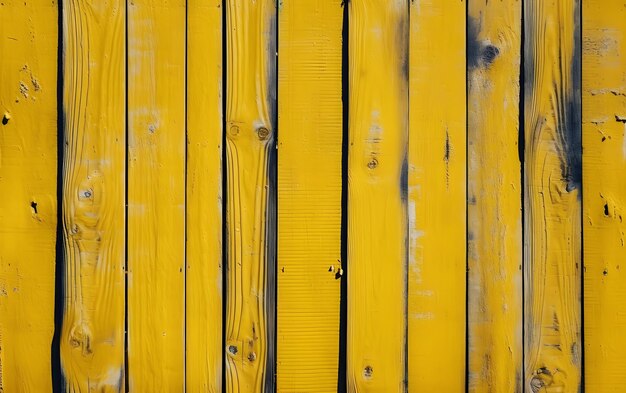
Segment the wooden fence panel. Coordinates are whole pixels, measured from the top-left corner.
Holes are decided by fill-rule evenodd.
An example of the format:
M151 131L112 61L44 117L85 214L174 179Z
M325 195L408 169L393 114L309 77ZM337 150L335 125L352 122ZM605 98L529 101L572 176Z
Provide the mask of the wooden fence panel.
M52 2L40 0L2 2L0 8L0 392L48 392L52 387L51 366L55 300L55 243L57 219L57 39L57 5Z
M344 263L341 259L342 183L342 23L343 9L338 3L319 0L282 0L279 15L278 115L278 270L277 327L277 390L281 392L304 392L319 393L337 391L340 357L340 289Z
M134 392L177 392L185 389L185 116L185 2L181 0L162 2L158 0L133 0L128 3L128 267L128 374L130 390Z
M622 272L625 253L624 243L626 228L623 218L626 199L626 27L626 7L624 1L609 1L585 0L582 4L583 45L582 50L583 152L584 298L584 328L585 384L588 392L596 393L626 391L626 341L623 333L626 326L626 276Z
M125 306L125 111L125 2L115 1L94 6L83 1L68 1L63 4L64 29L63 34L63 111L64 117L63 190L64 300L62 333L60 338L61 360L67 390L73 392L87 391L118 392L125 386L124 342Z
M276 69L276 3L272 0L247 1L226 0L227 65L226 84L226 179L227 273L225 386L226 392L251 392L272 391L274 384L274 293L275 277L275 197Z
M349 1L349 48L348 52L349 72L348 156L347 243L348 266L347 315L347 383L349 391L373 391L400 392L405 390L406 370L406 285L407 237L406 202L407 186L406 179L408 124L408 85L406 64L408 60L408 13L407 2L400 0Z
M186 391L219 393L222 388L222 368L224 349L222 342L223 267L222 262L222 137L222 76L223 72L222 51L222 10L223 4L221 0L189 0L187 4L187 119L186 226L187 230L186 255Z
M524 3L524 68L523 73L524 93L524 291L525 382L527 391L553 390L578 391L581 383L581 234L581 172L580 71L580 41L579 0L548 1L531 0Z
M518 146L521 130L519 122L520 108L519 94L521 25L521 2L514 0L491 2L470 0L468 10L467 61L468 67L468 228L467 232L468 272L468 387L471 392L521 392L523 387L522 310L522 231L520 150Z
M465 33L466 3L453 1L423 0L410 3L410 57L408 67L410 78L410 126L408 168L409 196L408 208L409 222L408 314L408 385L410 392L438 391L461 392L465 385L466 247L466 100ZM448 370L445 377L436 377L443 369Z

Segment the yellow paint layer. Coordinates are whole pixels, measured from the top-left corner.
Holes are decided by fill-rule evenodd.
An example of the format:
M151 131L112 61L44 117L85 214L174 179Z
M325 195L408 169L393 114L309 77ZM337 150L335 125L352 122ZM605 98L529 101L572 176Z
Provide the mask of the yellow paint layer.
M626 8L623 0L585 0L583 4L582 92L583 112L583 133L584 153L583 157L584 209L583 219L584 231L584 272L585 383L587 391L597 393L626 391L626 340L623 333L626 326L626 275L622 273L625 251L624 244L626 225L623 220L626 197L626 183L623 178L626 171L626 50Z
M348 225L347 251L348 255L347 366L347 383L349 392L401 392L405 390L406 344L406 265L407 261L406 166L408 127L408 85L406 65L408 54L408 8L405 0L364 0L349 2L349 70Z
M46 392L52 390L51 365L51 344L54 328L55 243L57 218L56 184L57 170L57 3L50 1L7 1L0 4L0 392Z
M186 324L186 391L191 392L220 392L222 388L222 364L223 358L222 325L222 126L222 0L189 0L187 7L187 186L186 223L187 227Z
M129 387L132 392L179 392L185 389L185 350L184 341L185 325L185 127L185 1L133 0L128 5L128 270L128 347Z
M251 392L272 391L274 382L273 368L274 306L273 298L275 251L275 229L274 186L270 181L272 163L275 152L275 111L276 5L274 0L226 0L227 63L226 138L226 164L227 202L226 221L228 234L227 287L225 366L226 376L225 384L227 392Z
M410 392L460 392L465 390L466 230L466 77L465 57L466 25L465 2L422 0L410 2L410 84L409 191L408 345L408 376Z
M542 0L531 0L524 3L524 126L525 136L524 169L524 274L525 297L524 302L525 390L535 392L578 392L580 385L581 348L580 344L581 230L580 154L581 148L580 109L580 51L579 0L546 1Z
M336 391L339 362L339 320L341 255L342 119L341 83L342 29L343 10L338 3L319 0L282 0L279 15L279 82L278 119L280 131L278 157L278 294L277 388L279 392L304 392L319 393Z
M522 249L521 177L518 142L519 136L519 97L521 18L521 2L516 0L496 1L470 0L468 10L468 165L468 276L469 392L522 392Z
M95 6L79 1L66 1L63 6L64 84L63 100L64 122L63 205L63 227L65 258L64 284L65 290L63 324L60 343L62 367L68 391L76 392L85 391L116 392L124 388L125 258L125 197L125 2L116 1Z

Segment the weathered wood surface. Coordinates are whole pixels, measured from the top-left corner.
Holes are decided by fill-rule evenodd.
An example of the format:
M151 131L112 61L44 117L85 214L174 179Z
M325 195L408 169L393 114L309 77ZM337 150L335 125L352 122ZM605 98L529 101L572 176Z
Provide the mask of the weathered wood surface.
M406 208L407 188L408 86L406 63L408 59L408 15L407 2L400 0L369 0L348 2L349 31L348 50L349 74L347 235L348 276L347 307L347 385L349 391L373 391L400 392L405 390L406 372L406 299L407 227Z
M63 4L63 34L63 155L62 188L64 269L63 324L60 343L63 378L68 391L76 392L87 391L116 392L122 390L125 384L124 344L125 304L125 113L125 3L120 0L96 5L85 2L69 1Z
M624 0L435 1L431 0L193 0L69 1L2 0L0 8L0 392L61 391L331 392L335 391L486 392L622 391L626 387L624 326L623 237L625 87Z
M54 334L55 284L55 243L57 220L57 170L57 59L58 9L54 2L35 0L31 1L4 1L0 6L0 392L46 392L52 389L51 360L54 352L50 344Z
M182 392L185 387L185 133L186 124L185 109L185 2L181 0L162 2L158 0L133 0L128 5L128 82L128 152L127 262L128 266L127 291L127 331L128 355L127 374L129 390L136 392Z
M465 387L466 273L466 50L466 6L464 2L424 0L410 3L410 44L408 65L410 93L408 172L409 261L408 270L408 387L410 392L439 391L461 392ZM446 369L445 377L434 377Z
M481 0L470 0L468 6L467 68L468 76L468 164L468 227L467 231L468 295L468 389L473 392L521 392L523 383L522 314L522 228L521 195L522 191L519 146L521 128L519 123L520 107L519 83L520 77L521 2L514 0L485 2Z
M623 207L626 202L626 65L626 2L614 0L607 1L585 0L582 4L582 100L583 104L582 125L584 151L583 156L583 189L584 273L584 328L585 384L588 392L613 392L626 391L626 341L623 333L626 326L626 275L622 272L625 253L624 242L626 230Z
M316 0L282 0L279 14L278 115L279 138L278 145L278 265L277 332L277 391L282 392L331 392L336 390L340 357L340 288L345 261L341 260L342 179L342 32L343 8L332 2Z
M274 384L274 326L275 246L275 211L276 63L276 3L272 0L246 1L226 0L227 63L226 96L226 207L227 255L225 333L225 388L227 392L251 392L272 391Z
M186 220L186 318L185 322L186 342L186 390L191 393L220 392L222 388L222 369L224 352L222 341L223 316L222 311L223 298L222 227L222 169L223 122L222 105L223 90L222 83L223 66L222 57L222 0L189 0L187 4L187 79L186 87L187 103Z
M524 327L525 391L579 391L581 380L581 227L581 168L580 69L580 2L576 0L549 1L531 0L524 3L523 89L524 93L524 179Z

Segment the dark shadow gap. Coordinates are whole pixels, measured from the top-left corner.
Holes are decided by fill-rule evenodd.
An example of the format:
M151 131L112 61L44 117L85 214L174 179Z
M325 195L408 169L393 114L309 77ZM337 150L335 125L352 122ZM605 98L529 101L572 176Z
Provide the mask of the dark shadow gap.
M64 284L65 260L63 238L63 188L64 146L65 120L63 105L64 82L63 77L63 8L62 1L58 0L58 10L57 27L58 31L57 44L57 187L56 191L57 209L57 221L55 255L55 283L54 306L54 332L51 344L51 372L53 393L60 393L65 391L66 383L61 364L60 344L63 320L65 291Z
M124 315L124 368L125 372L124 381L124 388L126 393L130 392L130 371L128 357L128 333L129 329L128 320L129 313L128 302L129 297L128 292L129 285L128 278L129 267L128 238L128 227L129 175L128 167L129 159L129 127L128 104L129 81L128 74L128 52L129 18L128 16L129 12L128 1L125 6L125 32L124 36L125 42L125 79L124 83L125 87L125 163L124 167L125 175L125 186L124 190L125 212L124 228L125 232L124 251L125 255L124 262L124 286L125 290Z
M227 48L228 43L227 40L228 35L227 20L227 16L228 0L222 0L221 4L222 16L222 93L222 109L221 170L222 176L221 180L222 190L222 257L221 265L222 269L222 337L223 349L226 347L226 331L228 284L228 238L227 215L228 192L227 183L228 170L227 165L227 147L226 134L227 126L226 122L227 110L227 71L228 67ZM224 349L221 356L222 362L222 391L227 392L226 379L226 363L227 361Z
M340 285L340 305L338 366L337 393L345 393L347 390L347 312L348 300L347 296L348 262L347 236L348 228L348 160L349 138L349 19L348 0L342 1L343 13L342 36L342 74L341 78L342 84L342 180L341 203L341 230L340 239L341 247L340 251L341 265L343 272Z
M526 278L525 254L526 255L525 243L526 235L525 231L526 223L526 208L525 204L526 200L525 195L526 190L525 171L525 146L526 142L525 133L525 108L526 82L525 72L526 64L525 59L526 55L525 48L526 44L525 9L525 4L526 0L522 0L520 5L521 9L520 58L519 80L518 141L518 151L520 166L520 194L521 218L521 225L522 259L521 258L522 271L522 359L520 376L522 381L518 384L524 392L525 391L526 379Z

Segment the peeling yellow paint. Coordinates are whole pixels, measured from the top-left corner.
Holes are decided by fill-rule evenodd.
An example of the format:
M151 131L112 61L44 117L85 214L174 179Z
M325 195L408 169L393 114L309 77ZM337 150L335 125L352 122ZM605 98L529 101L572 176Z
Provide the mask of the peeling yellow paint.
M626 276L623 272L626 252L624 243L626 224L623 219L626 200L626 184L624 175L626 171L626 87L626 8L623 0L584 0L583 5L582 91L583 113L583 177L584 273L585 383L587 391L597 393L626 391L626 340L623 333L626 326Z
M49 1L36 1L5 2L0 8L0 135L0 392L51 392L51 345L54 329L55 244L57 217L56 179L57 175L57 23L57 6ZM31 91L30 99L24 99L20 91L21 80Z

